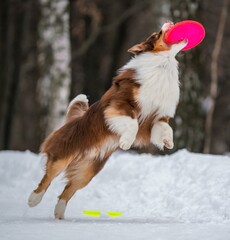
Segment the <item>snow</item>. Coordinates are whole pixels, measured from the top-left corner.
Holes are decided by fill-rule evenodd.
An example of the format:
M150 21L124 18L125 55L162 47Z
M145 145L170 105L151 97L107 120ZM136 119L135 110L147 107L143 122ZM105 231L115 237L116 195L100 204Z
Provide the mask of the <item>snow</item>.
M43 174L44 163L42 156L29 152L4 151L0 152L0 239L8 240L35 239L52 240L67 239L106 239L110 240L117 239L168 239L172 240L203 239L212 240L217 239L230 240L230 156L224 156L208 155L191 153L186 150L181 150L171 155L161 156L154 156L147 154L137 154L130 152L118 152L114 153L104 168L91 182L88 186L78 192L69 203L65 216L65 220L53 220L53 212L58 196L64 187L65 180L60 175L52 184L45 195L42 202L36 208L28 208L27 199L31 192L37 185ZM94 218L83 215L83 210L100 210L102 214L100 218ZM122 211L122 217L110 218L105 211Z

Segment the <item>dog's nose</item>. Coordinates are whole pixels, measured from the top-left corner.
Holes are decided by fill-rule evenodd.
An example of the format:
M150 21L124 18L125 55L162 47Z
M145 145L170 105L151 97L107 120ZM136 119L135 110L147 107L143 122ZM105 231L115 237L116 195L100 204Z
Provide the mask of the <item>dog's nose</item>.
M174 25L172 21L168 20L167 19L166 23L164 23L161 30L164 32L168 30L170 27Z
M174 24L171 20L167 20L166 23L170 23L171 25L175 25Z

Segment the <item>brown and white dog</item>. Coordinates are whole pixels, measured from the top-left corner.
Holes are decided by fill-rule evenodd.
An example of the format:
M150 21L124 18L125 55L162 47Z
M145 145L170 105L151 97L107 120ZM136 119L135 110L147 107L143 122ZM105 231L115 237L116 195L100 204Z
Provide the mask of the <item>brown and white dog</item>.
M174 117L175 112L179 99L179 86L177 62L174 56L188 43L184 41L171 45L167 45L164 41L164 35L172 23L166 22L159 33L154 33L143 42L132 47L128 51L136 55L127 64L120 69L109 90L104 94L100 100L89 107L87 99L85 95L80 95L73 99L68 108L66 118L66 123L59 129L53 132L46 138L41 147L41 151L47 155L46 172L37 189L32 192L29 198L28 203L30 207L36 206L41 200L52 180L64 170L68 181L64 190L60 196L55 209L55 218L63 219L66 206L68 202L78 189L85 187L97 173L101 170L111 154L119 148L127 151L132 146L146 146L152 143L162 150L165 146L170 149L173 148L173 133L171 128L168 123L169 118Z

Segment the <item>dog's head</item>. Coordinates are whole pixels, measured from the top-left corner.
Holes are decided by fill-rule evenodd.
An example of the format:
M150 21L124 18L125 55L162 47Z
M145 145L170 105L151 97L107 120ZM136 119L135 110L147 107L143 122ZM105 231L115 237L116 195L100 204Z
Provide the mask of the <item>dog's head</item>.
M173 24L172 22L168 21L162 26L162 27L160 31L159 32L155 32L144 41L140 43L135 45L127 51L137 55L141 53L148 52L156 53L164 51L171 51L176 54L178 52L187 44L186 40L172 45L167 44L164 40L165 38L165 34L168 30Z

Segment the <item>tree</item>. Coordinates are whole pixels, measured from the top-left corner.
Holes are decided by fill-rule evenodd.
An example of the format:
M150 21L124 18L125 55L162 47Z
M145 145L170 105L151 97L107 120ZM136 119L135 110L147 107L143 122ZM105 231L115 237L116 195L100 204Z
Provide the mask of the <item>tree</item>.
M40 5L38 1L23 1L17 0L11 1L3 0L1 3L1 28L2 32L0 41L1 61L0 79L1 83L0 116L1 121L0 128L0 143L2 149L16 148L17 149L24 149L25 144L29 148L33 150L37 149L37 144L35 143L39 140L37 132L37 127L39 115L36 96L36 84L38 79L37 56L37 44L36 44L38 29L38 24L40 17Z
M230 110L229 106L230 72L228 61L230 52L230 28L225 27L218 34L218 26L225 26L220 19L222 9L228 14L230 6L225 3L230 0L222 0L218 2L214 0L164 0L160 2L149 0L126 0L122 1L84 0L55 1L49 0L1 0L0 6L0 149L29 149L37 152L40 144L46 135L62 123L68 102L79 93L84 93L89 97L90 103L96 102L110 86L117 70L125 64L131 57L127 50L133 45L143 40L154 31L159 30L161 25L168 19L176 22L187 19L193 19L201 22L205 26L206 36L203 42L198 47L177 56L180 63L181 97L175 119L172 123L174 127L175 143L175 149L184 148L198 152L203 151L205 145L210 153L222 153L230 151ZM210 94L210 86L214 86L215 91ZM226 26L229 19L226 14ZM214 104L210 107L210 98Z
M203 65L200 54L203 44L202 44L191 50L184 53L183 52L178 55L180 75L181 87L181 96L175 120L175 133L174 131L175 138L176 148L186 148L192 151L198 152L202 150L203 140L204 136L203 131L204 113L202 109L202 71ZM199 21L200 17L200 1L196 0L190 1L175 0L171 0L171 11L172 17L174 22L178 22L185 19L191 19Z
M42 121L40 127L43 131L44 135L46 135L63 124L65 112L68 104L69 96L70 74L70 52L69 29L69 17L68 12L69 6L68 1L63 1L41 0L42 16L39 25L39 65L41 74L40 75L38 87L38 93L41 107L43 111Z
M210 153L211 151L211 146L212 142L216 142L213 139L213 133L212 135L213 130L214 112L215 110L218 93L219 70L218 65L219 60L221 51L221 47L223 44L223 40L228 14L229 4L229 0L224 0L223 2L219 20L215 42L212 53L211 62L211 73L210 78L211 76L210 85L210 92L208 97L209 105L207 109L206 119L205 126L205 137L204 152L206 153ZM230 134L230 129L229 132Z

